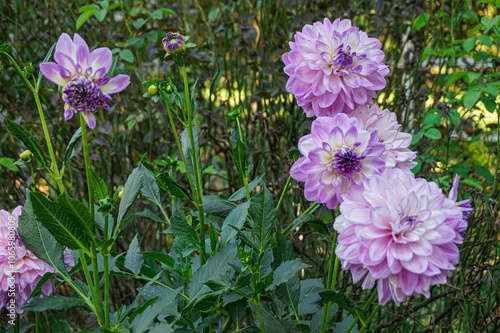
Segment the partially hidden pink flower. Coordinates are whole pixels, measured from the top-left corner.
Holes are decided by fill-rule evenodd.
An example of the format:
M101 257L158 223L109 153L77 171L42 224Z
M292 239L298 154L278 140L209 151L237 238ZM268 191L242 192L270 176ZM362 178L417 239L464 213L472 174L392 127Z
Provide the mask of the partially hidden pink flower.
M406 300L408 296L421 294L430 297L430 285L446 283L447 273L454 269L459 259L459 251L457 244L462 243L463 238L459 231L459 225L463 222L462 212L453 200L446 198L436 183L415 178L409 170L403 169L387 168L381 174L363 182L362 186L350 189L349 193L343 196L343 201L340 206L341 215L336 218L334 227L339 233L336 253L342 264L342 268L351 272L354 283L363 279L362 289L372 289L377 282L379 303L384 304L391 299L398 305Z
M308 117L317 116L332 116L338 113L351 113L358 105L372 104L372 98L376 97L376 91L384 88L386 84L384 77L389 73L388 67L382 62L385 55L381 48L381 42L374 38L369 38L367 34L356 27L351 26L351 21L347 19L342 20L337 19L332 23L326 17L323 23L319 22L304 26L301 32L295 33L294 42L289 43L291 51L283 54L284 71L290 77L285 88L294 95L299 106L303 108Z
M55 62L40 63L40 69L45 77L52 82L62 87L63 98L65 104L64 120L69 120L77 113L82 113L90 129L95 128L96 123L95 113L97 106L109 111L106 101L111 100L110 94L118 93L126 88L130 82L130 76L121 74L111 78L106 76L112 65L112 54L109 48L103 47L90 52L87 44L80 35L74 33L74 41L64 32L59 38L55 49L54 58Z
M416 154L408 148L412 141L412 134L397 131L401 125L398 123L396 114L386 109L381 110L377 103L371 106L363 105L358 107L348 116L358 119L363 129L371 132L378 131L378 141L386 146L382 157L386 163L386 167L391 167L412 169L418 164L414 161Z
M456 175L449 193L449 199L453 200L462 213L462 221L457 227L457 231L460 235L464 236L468 225L468 218L472 210L471 203L470 199L463 200L459 202L457 202L458 187L459 183L459 177L460 176Z
M298 147L303 156L295 162L291 169L290 174L294 179L305 183L305 189L304 193L307 200L325 204L330 209L336 207L342 200L342 194L346 193L353 184L358 184L378 173L386 166L382 158L385 146L378 142L377 131L369 132L361 128L359 121L344 114L338 114L333 117L320 117L313 121L312 125L311 134L302 137L299 142Z
M11 298L15 300L16 313L23 313L22 307L28 303L29 296L45 273L53 273L54 269L45 262L37 257L29 250L25 247L17 233L18 221L22 207L18 206L13 210L12 214L4 210L0 210L0 309L9 304ZM40 297L49 295L55 291L54 283L49 279L42 287ZM64 254L64 262L68 270L75 265L70 249L65 249ZM10 292L12 284L14 287L14 292Z

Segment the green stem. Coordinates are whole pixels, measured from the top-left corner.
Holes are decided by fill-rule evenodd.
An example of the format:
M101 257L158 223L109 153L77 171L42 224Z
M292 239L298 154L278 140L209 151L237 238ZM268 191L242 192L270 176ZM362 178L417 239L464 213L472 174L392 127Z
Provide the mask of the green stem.
M374 316L378 311L381 307L380 305L377 305L373 312L371 314L366 321L364 326L357 332L360 333L361 333L365 331L368 326L369 322L370 323Z
M35 333L39 333L40 331L40 327L41 321L40 323L41 319L40 312L35 312L36 322L35 329Z
M221 330L220 333L224 333L228 332L231 327L231 322L232 322L230 317L228 317Z
M203 198L203 191L201 177L199 170L198 161L195 148L193 132L193 124L192 117L190 95L185 65L181 67L184 84L186 100L186 109L188 117L188 123L186 128L187 130L191 148L191 156L193 168L195 179L197 199L196 205L198 209L199 220L200 224L200 253L201 257L200 261L202 266L206 262L205 241L205 225L204 221ZM188 172L190 170L185 170Z
M307 214L315 208L318 204L317 202L314 202L310 207L298 217L303 216ZM291 231L289 230L293 227L293 223L291 223L282 231L282 235L286 236Z
M107 253L103 256L104 276L104 307L105 323L105 327L110 327L110 318L109 314L110 312L109 291L110 286L109 281L109 254Z
M55 157L55 156L50 137L44 116L43 111L39 97L38 91L38 87L36 87L36 81L35 83L35 87L31 84L22 71L17 63L13 58L13 57L6 53L2 53L7 56L32 92L34 96L36 104L38 110L44 133L52 164L51 171L55 179L59 189L62 194L64 191L64 185L63 185Z
M262 313L260 305L260 295L258 295L258 300L256 304L255 302L255 305L257 312L260 326L261 330L262 333L267 333L264 323L262 315Z
M35 177L34 172L34 163L33 158L30 162L30 169L32 178L31 185L30 183L32 191L35 191L36 187Z
M377 290L376 288L368 300L365 304L362 309L363 313L369 307L375 298L377 294ZM351 323L346 332L344 333L349 333L357 322L359 321L359 317L356 317Z
M337 241L338 232L335 229L334 234L332 241L332 247L329 264L329 269L327 281L326 285L328 289L334 290L336 282L339 265L340 261L335 254L335 249ZM326 306L323 311L322 324L321 329L321 333L327 332L326 330L332 302L328 302ZM333 271L331 270L333 266Z
M13 332L15 333L19 333L20 331L19 325L20 326L19 314L16 314L15 323L13 328Z
M78 251L81 265L88 285L90 293L93 299L95 299L95 291L94 287L90 273L84 253L80 248Z
M91 177L91 171L89 154L87 133L85 120L82 113L80 113L80 122L82 134L82 143L84 155L85 167L87 180L89 200L90 213L92 221L95 221L94 200L94 192L93 183ZM92 257L91 255L92 263L93 277L95 290L94 294L95 298L94 299L97 318L102 327L103 322L104 313L101 294L100 287L100 281L98 269L97 256L97 252L96 247L92 244Z
M293 177L289 176L286 183L279 200L277 207L277 211L279 212L279 210L282 204L284 197L289 186L291 182L292 178Z

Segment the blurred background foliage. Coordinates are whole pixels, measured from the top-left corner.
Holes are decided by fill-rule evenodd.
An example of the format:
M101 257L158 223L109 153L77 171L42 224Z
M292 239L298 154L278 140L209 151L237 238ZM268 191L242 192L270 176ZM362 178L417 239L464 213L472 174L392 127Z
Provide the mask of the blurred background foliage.
M180 77L171 59L165 58L161 40L167 31L189 35L198 48L190 49L186 59L189 78L197 80L196 93L197 123L201 130L200 140L206 193L228 196L243 185L232 163L225 113L238 105L242 106L241 121L248 135L253 162L252 179L265 172L265 182L277 198L285 184L292 161L288 154L310 127L310 122L285 89L286 80L280 55L289 50L288 43L303 26L322 19L349 18L357 26L382 42L390 72L385 90L379 93L377 103L397 114L403 130L414 134L412 149L418 151L418 165L413 171L419 176L438 182L446 192L450 187L453 174L458 174L462 180L458 198L472 198L475 207L461 251L462 260L446 285L432 287L432 298L412 298L397 309L392 303L379 312L371 323L371 333L389 330L419 332L496 332L500 330L499 205L499 130L500 2L492 0L479 1L351 0L330 1L318 0L150 1L96 2L80 1L4 0L0 6L0 42L12 44L12 53L21 66L33 65L36 75L40 63L62 32L81 34L91 48L108 46L114 54L114 72L131 75L132 84L114 99L109 112L98 111L98 126L91 134L90 148L95 172L116 190L142 157L154 163L159 170L176 164L176 146L164 107L142 97L145 92L142 82L154 78L175 80ZM10 209L23 204L31 175L28 167L13 164L25 147L7 131L4 116L21 123L44 144L43 135L33 96L10 64L2 57L0 64L0 179L0 208ZM52 139L59 157L79 125L77 121L64 121L62 100L56 86L44 80L41 98ZM302 273L302 277L324 277L331 247L308 226L302 226L293 236L295 253L314 267ZM124 252L134 233L139 232L144 250L162 250L168 240L158 233L165 227L137 216L114 250ZM77 153L66 169L64 181L74 196L85 197L84 164L81 148L77 146ZM279 221L286 226L307 207L300 184L294 183L279 212ZM46 322L59 331L93 324L73 309L68 316L46 313ZM113 304L130 303L135 296L134 280L114 283ZM349 274L342 272L338 285L362 305L369 295L351 282ZM35 175L38 190L44 193L55 192L55 184L43 170L36 170ZM332 225L332 212L321 208L320 215L328 225ZM171 201L165 198L165 209L171 213ZM139 204L148 209L149 203L143 199ZM339 319L348 315L339 311Z

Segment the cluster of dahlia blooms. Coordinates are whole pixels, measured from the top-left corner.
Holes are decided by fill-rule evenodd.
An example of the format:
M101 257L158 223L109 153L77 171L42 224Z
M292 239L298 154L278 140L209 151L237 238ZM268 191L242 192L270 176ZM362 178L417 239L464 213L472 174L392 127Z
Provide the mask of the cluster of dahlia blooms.
M351 25L351 21L337 19L332 23L327 19L307 26L295 35L295 42L290 42L291 51L283 55L284 69L289 78L286 88L293 95L308 117L318 117L312 122L311 133L300 139L298 147L303 156L294 163L290 172L292 178L305 183L304 195L307 200L325 204L330 210L338 206L341 214L335 220L334 227L339 233L336 254L342 263L343 269L350 270L355 283L363 279L362 288L373 288L377 282L379 303L384 304L391 299L398 305L411 295L423 294L429 298L431 285L445 283L447 274L458 263L459 253L457 245L461 243L467 227L467 219L472 209L470 200L457 202L458 176L454 181L447 199L436 183L416 178L410 170L417 165L414 161L416 153L409 149L412 139L412 134L400 132L396 114L373 103L377 90L383 89L389 69L382 61L384 57L380 42Z
M18 221L22 207L18 206L11 214L4 210L0 210L0 310L7 305L12 297L15 301L16 312L20 314L23 313L22 307L28 303L29 296L45 273L51 273L55 270L45 262L37 257L29 250L25 247L17 233ZM71 269L74 265L73 257L70 249L65 249L64 254L64 260L67 270ZM54 283L50 280L43 285L41 292L41 296L48 296L55 290Z
M93 129L96 125L96 119L94 114L99 107L105 110L110 110L106 102L111 100L110 94L118 93L126 88L130 82L130 76L121 74L111 78L106 76L110 69L113 61L111 50L106 47L98 48L91 52L87 44L79 34L75 33L73 41L68 34L64 33L58 39L55 49L54 58L55 62L40 63L40 69L45 77L50 81L62 87L62 91L65 108L64 116L65 120L69 120L77 113L82 113L89 128Z

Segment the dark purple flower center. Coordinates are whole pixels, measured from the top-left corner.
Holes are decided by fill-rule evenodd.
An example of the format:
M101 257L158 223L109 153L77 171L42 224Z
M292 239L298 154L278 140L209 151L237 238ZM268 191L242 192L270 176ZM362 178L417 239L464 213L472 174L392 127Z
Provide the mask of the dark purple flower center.
M104 97L100 89L99 84L84 76L74 76L62 90L64 100L75 112L94 111L96 110L96 106L100 106L103 102Z
M403 225L410 227L413 227L414 223L415 224L417 217L418 216L415 215L411 216L405 216L402 220L401 218L400 224Z
M363 66L359 65L354 68L352 68L354 57L358 58L360 60L366 58L366 54L359 55L355 52L351 52L351 47L347 46L344 50L344 44L340 44L329 56L329 60L324 58L329 54L325 52L321 54L323 61L327 62L331 66L335 67L335 74L341 75L348 74L350 70L351 72L358 73L362 71L362 67Z
M332 155L330 162L330 169L336 173L341 175L345 178L353 182L352 174L360 171L363 166L360 161L367 156L358 156L356 152L350 148L346 147L344 148L338 148Z

